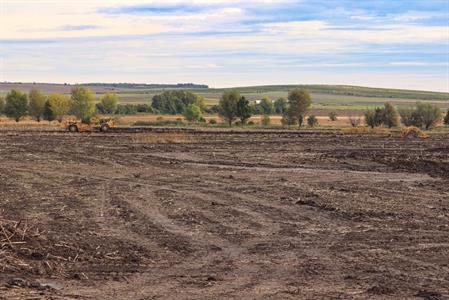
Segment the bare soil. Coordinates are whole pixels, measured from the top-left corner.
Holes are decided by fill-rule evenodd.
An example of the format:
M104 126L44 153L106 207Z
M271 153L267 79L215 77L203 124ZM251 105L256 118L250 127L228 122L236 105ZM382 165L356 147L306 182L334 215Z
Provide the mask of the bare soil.
M54 131L1 129L0 135L0 299L368 299L449 299L449 136L436 134L427 139L405 139L391 135L342 135L337 132L313 131L304 132L286 131L198 131L186 133L194 137L186 143L158 143L138 142L133 132L92 133L72 134Z

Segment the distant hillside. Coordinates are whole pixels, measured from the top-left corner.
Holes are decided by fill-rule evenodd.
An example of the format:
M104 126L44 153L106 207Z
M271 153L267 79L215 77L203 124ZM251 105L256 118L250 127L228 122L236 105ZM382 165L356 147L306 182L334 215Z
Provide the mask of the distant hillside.
M97 87L113 88L138 89L180 89L178 88L187 89L207 89L208 85L197 84L191 83L166 84L156 84L134 83L84 83L79 85Z
M265 86L260 86L240 87L225 89L208 89L208 91L214 91L219 93L225 90L230 90L235 89L243 93L259 93L261 94L269 92L284 92L299 88L305 89L312 93L323 94L353 96L367 97L388 98L417 99L416 100L449 100L449 93L426 91L396 89L374 88L356 86L338 85L269 85Z
M125 83L86 83L81 85L90 87L95 93L100 94L112 91L124 95L129 98L133 98L137 101L143 101L139 95L148 95L144 97L148 97L168 89L184 89L191 90L203 95L207 98L218 99L224 91L235 89L239 91L243 94L255 99L265 96L275 97L280 96L285 97L290 90L297 88L303 88L315 95L327 95L334 96L338 100L347 97L353 98L356 97L386 99L430 100L437 101L449 101L449 93L397 89L375 88L341 85L273 85L241 87L216 89L210 88L206 85L190 83L166 84L147 84ZM17 89L27 92L33 88L39 89L46 93L69 93L72 88L78 85L64 84L42 83L16 83L2 82L0 85L0 95L4 95L8 91L12 89Z

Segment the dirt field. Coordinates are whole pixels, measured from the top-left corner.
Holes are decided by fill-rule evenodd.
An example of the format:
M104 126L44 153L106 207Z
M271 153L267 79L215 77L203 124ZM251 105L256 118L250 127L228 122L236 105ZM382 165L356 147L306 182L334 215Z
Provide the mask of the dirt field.
M368 299L449 299L449 135L433 135L427 139L406 139L385 135L342 135L336 132L307 132L283 131L235 132L224 131L187 133L183 143L156 143L141 133L73 134L62 132L0 129L0 299Z

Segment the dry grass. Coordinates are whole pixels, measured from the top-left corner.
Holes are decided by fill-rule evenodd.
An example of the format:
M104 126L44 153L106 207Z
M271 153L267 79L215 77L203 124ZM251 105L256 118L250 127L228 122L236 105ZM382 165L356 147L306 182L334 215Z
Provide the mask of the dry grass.
M344 128L341 130L343 134L390 134L391 132L391 130L387 128L379 127L372 128L368 127L352 127L350 128Z
M149 133L138 133L132 136L133 143L146 144L144 143L153 144L161 144L182 143L191 143L195 141L194 137L190 134L186 133L172 132L151 132Z
M31 227L29 227L27 223L12 221L10 220L0 219L0 268L2 272L9 271L27 270L31 270L31 266L19 258L16 252L18 248L23 248L23 246L27 244L27 237L33 236Z
M411 127L402 127L401 129L401 133L403 137L408 138L410 137L415 138L428 138L428 134L424 132L420 129L414 126L409 126Z

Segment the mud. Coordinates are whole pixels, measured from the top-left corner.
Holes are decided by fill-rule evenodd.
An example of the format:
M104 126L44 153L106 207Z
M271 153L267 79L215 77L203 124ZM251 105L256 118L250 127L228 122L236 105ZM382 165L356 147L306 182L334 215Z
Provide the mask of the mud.
M0 299L388 299L449 299L449 136L433 135L427 139L405 139L391 135L343 135L336 132L253 131L249 132L203 131L185 131L194 137L187 143L138 143L133 137L135 132L86 133L76 134L54 131L0 130L0 219L6 230L14 230L14 225L23 234L12 236L8 242L0 231Z

